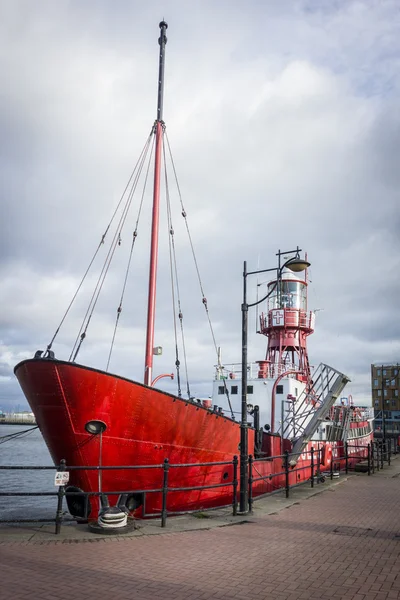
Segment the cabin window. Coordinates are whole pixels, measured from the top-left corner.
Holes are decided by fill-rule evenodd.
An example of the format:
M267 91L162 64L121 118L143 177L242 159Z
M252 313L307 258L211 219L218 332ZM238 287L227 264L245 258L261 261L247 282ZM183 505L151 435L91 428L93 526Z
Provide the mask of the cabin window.
M375 407L378 407L379 405L379 400L375 400Z
M385 385L388 386L390 385L390 380L388 379L385 380Z
M383 370L383 374L385 377L387 372L386 369Z
M283 385L277 385L276 390L276 394L283 394Z
M247 386L247 394L253 394L253 387L254 386L251 385Z
M382 395L381 392L380 388L378 391L377 389L377 395L380 396Z
M225 387L223 386L219 386L218 389L218 393L219 395L223 395L225 392Z
M378 387L378 379L374 379L374 387Z
M377 376L380 376L381 375L381 371L379 368L377 371Z
M295 391L295 395L297 398L298 394L298 389L296 386Z
M396 383L395 379L392 379L391 381L391 385L394 386L396 385Z
M394 392L396 397L398 397L399 393L399 391L397 388Z
M392 406L395 407L397 403L398 402L394 399L392 399Z
M398 369L394 369L393 373L395 377L396 376L398 375Z
M231 394L236 395L238 394L238 386L236 385L231 387Z
M388 394L388 390L384 389L384 396L386 397Z

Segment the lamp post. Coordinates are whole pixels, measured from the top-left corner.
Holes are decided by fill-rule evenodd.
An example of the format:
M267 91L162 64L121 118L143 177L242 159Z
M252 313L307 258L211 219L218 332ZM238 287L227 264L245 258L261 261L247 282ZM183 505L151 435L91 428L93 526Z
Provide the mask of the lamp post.
M300 258L301 249L298 247L294 250L284 252L278 251L278 267L247 272L247 262L244 260L243 275L243 300L241 308L242 314L242 379L241 402L240 445L240 513L246 513L248 509L248 434L247 411L247 360L248 350L247 346L248 342L248 309L264 301L277 289L278 306L280 306L281 288L281 278L282 272L285 267L294 272L300 272L305 270L311 264L305 260ZM275 284L263 298L252 303L247 303L247 277L251 275L269 272L276 272L276 280ZM295 255L288 259L281 266L281 255Z

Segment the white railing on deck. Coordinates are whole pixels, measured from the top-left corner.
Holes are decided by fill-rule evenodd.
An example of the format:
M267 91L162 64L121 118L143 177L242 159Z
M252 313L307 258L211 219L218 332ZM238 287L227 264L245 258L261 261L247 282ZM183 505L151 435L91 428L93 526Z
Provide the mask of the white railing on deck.
M242 367L241 363L234 363L221 366L216 365L215 380L228 379L241 379ZM288 371L294 371L298 369L297 366L291 363L278 363L274 364L268 364L267 377L274 379ZM248 379L257 379L260 369L260 364L252 362L248 364L247 368L248 370Z

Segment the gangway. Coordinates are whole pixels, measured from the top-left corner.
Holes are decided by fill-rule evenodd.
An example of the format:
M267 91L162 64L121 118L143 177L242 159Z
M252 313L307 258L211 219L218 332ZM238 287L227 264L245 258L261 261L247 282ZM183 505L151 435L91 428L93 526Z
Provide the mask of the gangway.
M347 376L322 362L315 371L309 384L298 398L286 401L289 407L287 411L282 411L282 423L280 432L283 438L290 439L293 443L293 458L297 462L298 458L314 435L322 421L326 419L327 415L346 385L350 380Z

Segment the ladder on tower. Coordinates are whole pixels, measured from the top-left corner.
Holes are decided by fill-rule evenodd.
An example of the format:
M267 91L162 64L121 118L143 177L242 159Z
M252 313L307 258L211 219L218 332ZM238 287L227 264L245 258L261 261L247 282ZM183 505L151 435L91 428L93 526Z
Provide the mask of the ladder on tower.
M282 437L291 439L293 443L293 459L297 462L298 458L314 435L322 421L324 421L328 415L330 410L346 385L350 380L346 375L323 363L322 362L312 375L312 389L306 388L295 402L291 401L282 422L281 431Z

